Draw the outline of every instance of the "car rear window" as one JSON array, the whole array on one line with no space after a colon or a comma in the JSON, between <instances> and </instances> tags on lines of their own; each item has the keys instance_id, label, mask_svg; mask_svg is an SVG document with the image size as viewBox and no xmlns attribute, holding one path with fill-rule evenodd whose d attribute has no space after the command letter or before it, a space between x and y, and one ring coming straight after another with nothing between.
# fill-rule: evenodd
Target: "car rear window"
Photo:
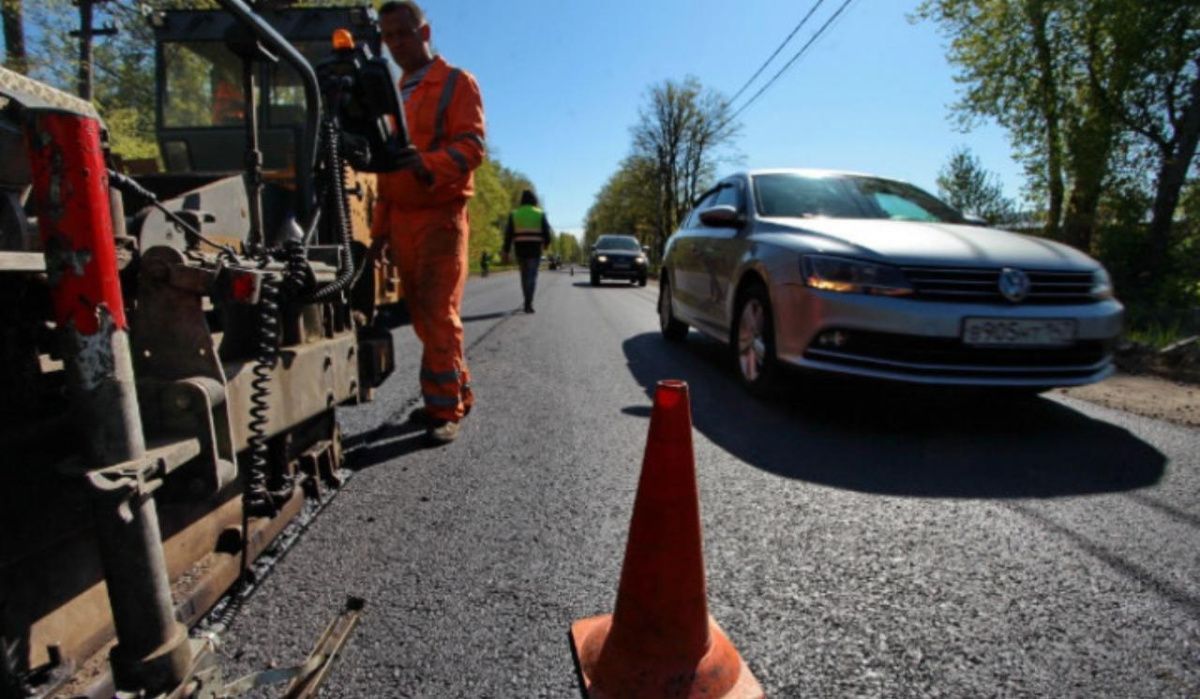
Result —
<instances>
[{"instance_id":1,"label":"car rear window","mask_svg":"<svg viewBox=\"0 0 1200 699\"><path fill-rule=\"evenodd\" d=\"M813 217L882 219L958 223L963 222L961 214L926 192L905 183L879 178L856 176L814 176L791 173L780 173L754 176L754 189L759 215L767 217Z\"/></svg>"}]
</instances>

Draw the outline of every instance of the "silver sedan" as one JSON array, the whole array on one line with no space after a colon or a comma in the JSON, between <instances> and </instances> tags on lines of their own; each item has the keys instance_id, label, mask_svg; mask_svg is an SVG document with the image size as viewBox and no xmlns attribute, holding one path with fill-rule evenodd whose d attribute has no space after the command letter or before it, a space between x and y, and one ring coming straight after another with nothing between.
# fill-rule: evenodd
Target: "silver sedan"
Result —
<instances>
[{"instance_id":1,"label":"silver sedan","mask_svg":"<svg viewBox=\"0 0 1200 699\"><path fill-rule=\"evenodd\" d=\"M770 388L783 363L809 370L925 384L1010 387L1034 390L1096 382L1113 373L1111 347L1122 329L1123 307L1114 297L1108 274L1097 261L1070 247L1049 240L975 225L940 200L909 184L866 175L812 170L761 170L731 175L705 194L667 243L658 304L662 334L670 341L684 340L690 326L731 346L740 380L754 393Z\"/></svg>"}]
</instances>

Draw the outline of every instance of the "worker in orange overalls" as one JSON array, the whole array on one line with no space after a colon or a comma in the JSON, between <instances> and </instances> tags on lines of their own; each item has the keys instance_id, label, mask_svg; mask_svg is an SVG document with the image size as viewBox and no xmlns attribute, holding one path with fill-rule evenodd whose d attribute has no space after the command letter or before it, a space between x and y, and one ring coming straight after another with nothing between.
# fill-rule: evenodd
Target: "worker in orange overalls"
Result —
<instances>
[{"instance_id":1,"label":"worker in orange overalls","mask_svg":"<svg viewBox=\"0 0 1200 699\"><path fill-rule=\"evenodd\" d=\"M460 308L468 267L467 258L469 227L467 203L474 192L473 172L485 157L485 125L480 90L473 75L451 66L430 50L431 29L420 6L410 0L388 0L379 9L382 37L403 73L400 84L410 137L415 151L398 172L379 175L379 198L372 223L372 255L378 255L385 243L398 267L413 327L423 346L420 375L424 406L414 411L411 419L425 426L428 438L435 443L448 443L458 437L460 420L470 411L473 401L468 368L464 356Z\"/></svg>"}]
</instances>

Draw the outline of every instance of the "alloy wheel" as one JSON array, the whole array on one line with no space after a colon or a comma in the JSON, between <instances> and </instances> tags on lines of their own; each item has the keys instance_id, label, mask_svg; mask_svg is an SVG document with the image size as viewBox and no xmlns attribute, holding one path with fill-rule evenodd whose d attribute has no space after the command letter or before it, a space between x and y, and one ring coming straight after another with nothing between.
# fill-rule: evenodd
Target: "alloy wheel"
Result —
<instances>
[{"instance_id":1,"label":"alloy wheel","mask_svg":"<svg viewBox=\"0 0 1200 699\"><path fill-rule=\"evenodd\" d=\"M751 297L743 306L738 325L738 363L743 377L747 383L754 384L762 374L766 359L767 352L765 334L765 313L762 303L756 298Z\"/></svg>"}]
</instances>

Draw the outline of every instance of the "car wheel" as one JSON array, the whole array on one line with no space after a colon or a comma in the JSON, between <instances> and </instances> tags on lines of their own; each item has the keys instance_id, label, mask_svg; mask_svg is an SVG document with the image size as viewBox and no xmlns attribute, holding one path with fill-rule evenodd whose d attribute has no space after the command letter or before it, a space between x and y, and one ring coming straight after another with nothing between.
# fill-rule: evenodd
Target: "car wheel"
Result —
<instances>
[{"instance_id":1,"label":"car wheel","mask_svg":"<svg viewBox=\"0 0 1200 699\"><path fill-rule=\"evenodd\" d=\"M660 286L658 305L660 324L660 329L664 338L669 341L676 342L681 342L686 339L688 332L688 325L675 318L673 314L671 298L671 288L664 271Z\"/></svg>"},{"instance_id":2,"label":"car wheel","mask_svg":"<svg viewBox=\"0 0 1200 699\"><path fill-rule=\"evenodd\" d=\"M766 396L774 385L778 370L774 339L774 330L769 295L766 288L759 283L746 288L739 294L731 336L731 348L738 377L743 386L751 393L757 396Z\"/></svg>"},{"instance_id":3,"label":"car wheel","mask_svg":"<svg viewBox=\"0 0 1200 699\"><path fill-rule=\"evenodd\" d=\"M598 286L600 283L600 275L593 272L590 278L590 282L592 286Z\"/></svg>"},{"instance_id":4,"label":"car wheel","mask_svg":"<svg viewBox=\"0 0 1200 699\"><path fill-rule=\"evenodd\" d=\"M638 286L643 287L647 286L647 279L644 275L637 280Z\"/></svg>"}]
</instances>

